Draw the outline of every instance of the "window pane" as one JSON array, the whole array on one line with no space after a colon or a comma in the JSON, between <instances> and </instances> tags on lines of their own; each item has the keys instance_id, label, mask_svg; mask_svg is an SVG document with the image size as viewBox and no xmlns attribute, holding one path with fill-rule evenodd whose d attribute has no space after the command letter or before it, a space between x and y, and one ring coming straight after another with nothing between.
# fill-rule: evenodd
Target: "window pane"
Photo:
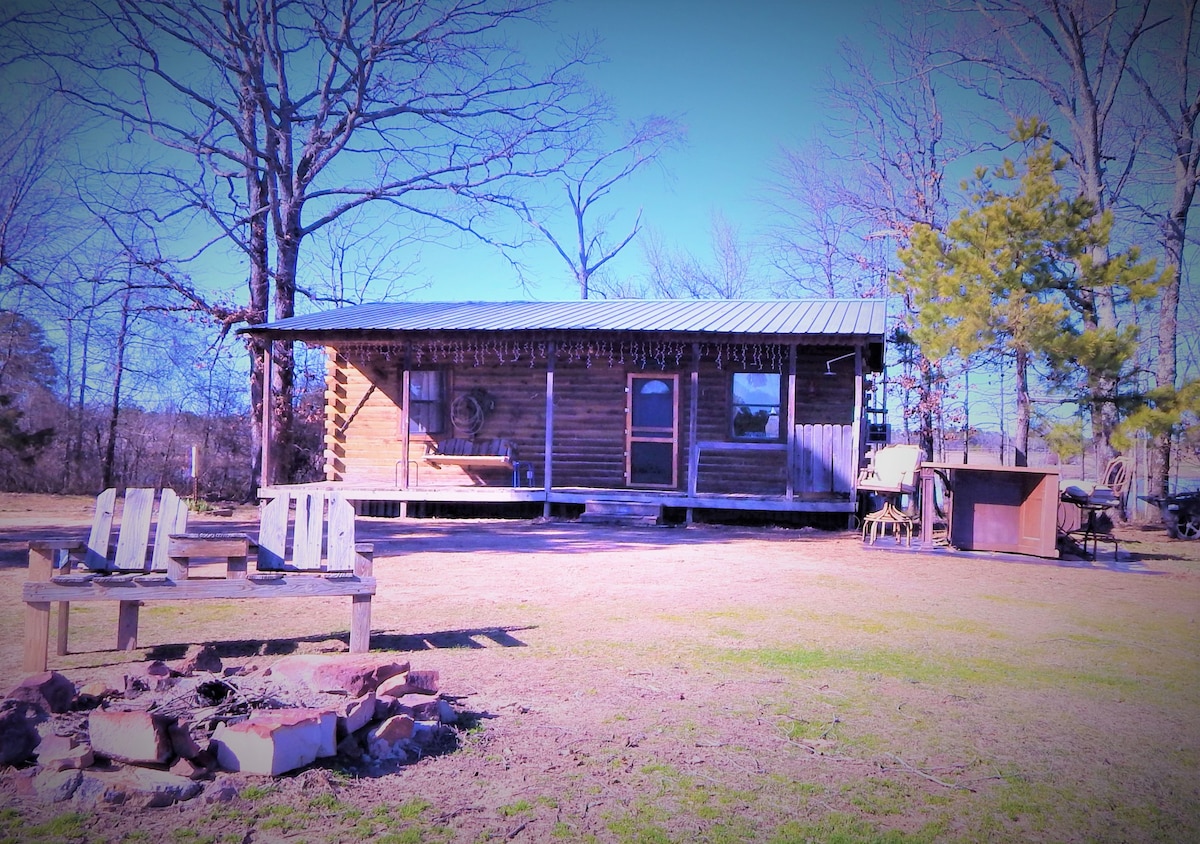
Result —
<instances>
[{"instance_id":1,"label":"window pane","mask_svg":"<svg viewBox=\"0 0 1200 844\"><path fill-rule=\"evenodd\" d=\"M409 433L420 433L433 434L443 432L445 419L443 373L437 370L410 371L409 384Z\"/></svg>"},{"instance_id":2,"label":"window pane","mask_svg":"<svg viewBox=\"0 0 1200 844\"><path fill-rule=\"evenodd\" d=\"M672 461L674 450L672 443L632 442L630 446L630 479L632 483L669 486L673 482Z\"/></svg>"},{"instance_id":3,"label":"window pane","mask_svg":"<svg viewBox=\"0 0 1200 844\"><path fill-rule=\"evenodd\" d=\"M650 380L634 379L633 385L634 393L632 403L632 425L636 428L648 427L653 428L669 428L673 426L674 401L672 393L673 386L671 382L656 379Z\"/></svg>"},{"instance_id":4,"label":"window pane","mask_svg":"<svg viewBox=\"0 0 1200 844\"><path fill-rule=\"evenodd\" d=\"M441 371L414 371L410 373L410 397L416 401L440 401L442 396Z\"/></svg>"},{"instance_id":5,"label":"window pane","mask_svg":"<svg viewBox=\"0 0 1200 844\"><path fill-rule=\"evenodd\" d=\"M781 379L780 373L734 373L732 377L732 408L731 431L734 438L755 439L779 439Z\"/></svg>"}]
</instances>

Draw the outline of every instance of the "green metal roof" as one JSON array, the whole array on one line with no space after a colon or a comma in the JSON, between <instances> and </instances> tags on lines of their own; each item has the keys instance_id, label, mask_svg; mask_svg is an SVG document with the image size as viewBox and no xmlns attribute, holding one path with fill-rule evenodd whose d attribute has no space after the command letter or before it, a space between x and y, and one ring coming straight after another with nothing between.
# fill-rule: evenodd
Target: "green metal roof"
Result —
<instances>
[{"instance_id":1,"label":"green metal roof","mask_svg":"<svg viewBox=\"0 0 1200 844\"><path fill-rule=\"evenodd\" d=\"M304 339L332 333L447 332L581 331L678 333L692 334L856 336L882 340L886 327L886 301L882 299L726 300L648 300L614 299L553 302L430 302L370 303L304 315L241 330L270 337Z\"/></svg>"}]
</instances>

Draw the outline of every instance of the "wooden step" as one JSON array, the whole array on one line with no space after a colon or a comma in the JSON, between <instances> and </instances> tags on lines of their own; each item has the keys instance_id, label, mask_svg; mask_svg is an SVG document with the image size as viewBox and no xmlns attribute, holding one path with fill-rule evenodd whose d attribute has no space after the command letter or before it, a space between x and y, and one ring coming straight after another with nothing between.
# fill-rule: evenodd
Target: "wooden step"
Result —
<instances>
[{"instance_id":1,"label":"wooden step","mask_svg":"<svg viewBox=\"0 0 1200 844\"><path fill-rule=\"evenodd\" d=\"M661 523L662 513L662 505L657 502L610 500L586 501L584 513L578 518L581 522L597 524L645 525L657 525Z\"/></svg>"}]
</instances>

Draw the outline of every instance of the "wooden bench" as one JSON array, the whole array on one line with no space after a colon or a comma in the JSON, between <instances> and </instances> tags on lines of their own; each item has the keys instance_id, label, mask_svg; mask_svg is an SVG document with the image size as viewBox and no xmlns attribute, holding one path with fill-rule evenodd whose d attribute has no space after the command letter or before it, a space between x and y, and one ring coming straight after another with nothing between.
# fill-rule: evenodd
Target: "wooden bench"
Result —
<instances>
[{"instance_id":1,"label":"wooden bench","mask_svg":"<svg viewBox=\"0 0 1200 844\"><path fill-rule=\"evenodd\" d=\"M439 470L444 466L505 469L513 472L513 487L520 486L520 470L523 464L516 459L516 451L512 443L504 439L487 439L473 440L465 438L448 438L438 442L429 444L423 461Z\"/></svg>"},{"instance_id":2,"label":"wooden bench","mask_svg":"<svg viewBox=\"0 0 1200 844\"><path fill-rule=\"evenodd\" d=\"M118 624L117 649L126 650L137 648L138 607L146 600L183 600L306 597L352 597L350 651L356 653L369 651L371 600L377 588L373 572L373 545L355 542L353 504L336 494L307 492L282 495L263 504L258 543L243 534L175 533L162 543L165 569L134 572L96 572L84 577L54 576L51 556L42 546L46 543L31 543L29 577L21 593L27 609L24 669L29 672L46 671L50 603L56 601L121 601L122 611ZM222 577L194 577L190 565L198 559L224 560ZM289 515L294 501L296 514L292 533L291 556L287 555ZM255 572L248 571L247 561L252 549L256 552ZM322 530L328 521L327 542Z\"/></svg>"}]
</instances>

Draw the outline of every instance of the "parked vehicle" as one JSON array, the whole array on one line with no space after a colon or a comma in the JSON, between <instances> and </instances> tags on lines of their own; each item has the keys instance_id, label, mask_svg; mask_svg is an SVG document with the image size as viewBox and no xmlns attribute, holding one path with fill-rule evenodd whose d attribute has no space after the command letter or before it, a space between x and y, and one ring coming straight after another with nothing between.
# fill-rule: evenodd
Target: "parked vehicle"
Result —
<instances>
[{"instance_id":1,"label":"parked vehicle","mask_svg":"<svg viewBox=\"0 0 1200 844\"><path fill-rule=\"evenodd\" d=\"M1141 499L1159 507L1168 533L1172 538L1193 539L1200 538L1200 490L1192 490L1163 497L1153 496L1140 496Z\"/></svg>"}]
</instances>

